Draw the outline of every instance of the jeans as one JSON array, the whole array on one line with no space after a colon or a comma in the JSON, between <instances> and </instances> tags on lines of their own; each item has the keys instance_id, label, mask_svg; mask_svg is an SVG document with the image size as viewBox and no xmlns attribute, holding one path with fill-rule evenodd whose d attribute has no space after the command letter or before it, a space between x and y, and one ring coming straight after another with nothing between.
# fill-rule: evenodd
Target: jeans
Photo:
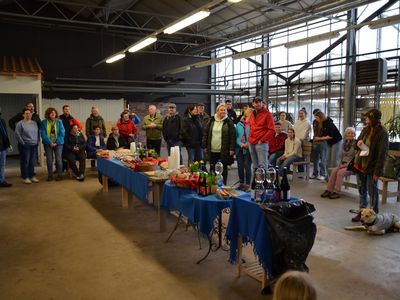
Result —
<instances>
[{"instance_id":1,"label":"jeans","mask_svg":"<svg viewBox=\"0 0 400 300\"><path fill-rule=\"evenodd\" d=\"M277 160L277 164L279 167L279 175L282 176L283 174L283 170L285 166L288 170L290 166L293 162L301 161L303 158L296 155L293 155L288 157L283 161L279 159Z\"/></svg>"},{"instance_id":2,"label":"jeans","mask_svg":"<svg viewBox=\"0 0 400 300\"><path fill-rule=\"evenodd\" d=\"M22 178L25 179L29 179L33 177L34 177L34 168L36 163L37 155L37 145L21 145L21 156L22 174Z\"/></svg>"},{"instance_id":3,"label":"jeans","mask_svg":"<svg viewBox=\"0 0 400 300\"><path fill-rule=\"evenodd\" d=\"M151 140L147 139L146 142L147 148L148 150L153 149L157 152L158 155L160 155L161 145L161 139L157 140Z\"/></svg>"},{"instance_id":4,"label":"jeans","mask_svg":"<svg viewBox=\"0 0 400 300\"><path fill-rule=\"evenodd\" d=\"M252 162L254 168L256 168L261 165L265 168L267 168L269 164L268 159L268 151L269 147L267 143L253 145L249 143L249 149Z\"/></svg>"},{"instance_id":5,"label":"jeans","mask_svg":"<svg viewBox=\"0 0 400 300\"><path fill-rule=\"evenodd\" d=\"M282 150L278 150L280 151L277 151L271 154L269 158L269 164L273 166L276 166L277 164L277 159L284 154L284 151Z\"/></svg>"},{"instance_id":6,"label":"jeans","mask_svg":"<svg viewBox=\"0 0 400 300\"><path fill-rule=\"evenodd\" d=\"M188 148L187 146L188 158L188 164L193 163L191 162L203 160L203 150L201 147L195 148Z\"/></svg>"},{"instance_id":7,"label":"jeans","mask_svg":"<svg viewBox=\"0 0 400 300\"><path fill-rule=\"evenodd\" d=\"M322 141L318 142L313 142L312 151L312 157L314 170L313 171L313 176L317 177L319 175L325 177L327 177L327 157L328 145L326 141Z\"/></svg>"},{"instance_id":8,"label":"jeans","mask_svg":"<svg viewBox=\"0 0 400 300\"><path fill-rule=\"evenodd\" d=\"M369 203L371 208L377 213L379 213L379 199L378 186L378 182L373 180L373 175L360 173L357 173L357 182L359 191L360 201L360 208L365 208L368 206L367 193L369 196Z\"/></svg>"},{"instance_id":9,"label":"jeans","mask_svg":"<svg viewBox=\"0 0 400 300\"><path fill-rule=\"evenodd\" d=\"M238 169L239 181L240 183L244 183L250 185L251 181L252 171L251 166L252 162L251 161L251 157L249 151L248 152L247 150L245 155L242 150L237 155L237 161Z\"/></svg>"},{"instance_id":10,"label":"jeans","mask_svg":"<svg viewBox=\"0 0 400 300\"><path fill-rule=\"evenodd\" d=\"M170 156L170 153L171 147L178 146L179 146L180 152L180 164L183 164L182 153L182 145L183 145L181 141L177 141L172 143L167 143L167 146L168 156Z\"/></svg>"},{"instance_id":11,"label":"jeans","mask_svg":"<svg viewBox=\"0 0 400 300\"><path fill-rule=\"evenodd\" d=\"M44 147L46 156L46 160L48 175L48 177L52 177L53 171L52 163L53 161L53 151L55 154L56 166L57 176L62 177L62 170L63 166L62 157L63 145L57 145L54 148L49 145L45 144Z\"/></svg>"},{"instance_id":12,"label":"jeans","mask_svg":"<svg viewBox=\"0 0 400 300\"><path fill-rule=\"evenodd\" d=\"M3 183L5 180L5 171L6 161L7 151L6 149L4 150L0 150L0 183Z\"/></svg>"}]
</instances>

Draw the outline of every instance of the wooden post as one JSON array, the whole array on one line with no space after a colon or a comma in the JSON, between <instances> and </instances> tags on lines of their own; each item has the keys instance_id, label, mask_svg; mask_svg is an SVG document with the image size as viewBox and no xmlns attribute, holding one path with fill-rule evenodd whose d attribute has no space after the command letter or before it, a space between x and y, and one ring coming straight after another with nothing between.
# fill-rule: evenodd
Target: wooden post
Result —
<instances>
[{"instance_id":1,"label":"wooden post","mask_svg":"<svg viewBox=\"0 0 400 300\"><path fill-rule=\"evenodd\" d=\"M108 182L109 184L108 180L109 180L108 176L104 175L102 175L103 191L104 192L108 192Z\"/></svg>"},{"instance_id":2,"label":"wooden post","mask_svg":"<svg viewBox=\"0 0 400 300\"><path fill-rule=\"evenodd\" d=\"M124 208L128 208L128 199L129 193L127 189L123 187L121 187L122 197L122 207Z\"/></svg>"}]
</instances>

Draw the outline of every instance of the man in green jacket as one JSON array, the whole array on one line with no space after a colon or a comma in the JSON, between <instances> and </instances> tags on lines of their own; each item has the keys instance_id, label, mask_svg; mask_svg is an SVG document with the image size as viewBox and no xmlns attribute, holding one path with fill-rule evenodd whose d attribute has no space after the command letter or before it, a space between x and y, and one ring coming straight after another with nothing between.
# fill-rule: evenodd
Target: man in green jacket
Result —
<instances>
[{"instance_id":1,"label":"man in green jacket","mask_svg":"<svg viewBox=\"0 0 400 300\"><path fill-rule=\"evenodd\" d=\"M150 105L148 109L149 114L144 117L143 122L142 128L146 133L146 144L148 149L154 149L160 156L161 140L163 123L163 119L161 115L157 113L157 109L155 105Z\"/></svg>"},{"instance_id":2,"label":"man in green jacket","mask_svg":"<svg viewBox=\"0 0 400 300\"><path fill-rule=\"evenodd\" d=\"M104 137L108 136L106 134L105 120L100 116L99 111L99 109L95 106L94 105L91 109L91 114L87 120L86 121L85 127L85 131L87 138L91 135L93 131L95 126L99 126L101 131L101 133Z\"/></svg>"}]
</instances>

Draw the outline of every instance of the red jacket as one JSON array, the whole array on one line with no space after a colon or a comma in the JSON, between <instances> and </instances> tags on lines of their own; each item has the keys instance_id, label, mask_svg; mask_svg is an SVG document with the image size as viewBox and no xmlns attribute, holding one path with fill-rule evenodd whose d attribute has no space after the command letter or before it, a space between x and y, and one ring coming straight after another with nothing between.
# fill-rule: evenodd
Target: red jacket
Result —
<instances>
[{"instance_id":1,"label":"red jacket","mask_svg":"<svg viewBox=\"0 0 400 300\"><path fill-rule=\"evenodd\" d=\"M285 140L287 137L287 135L283 132L282 132L277 135L275 134L271 142L270 144L269 142L269 154L272 154L280 150L284 150L285 144Z\"/></svg>"},{"instance_id":2,"label":"red jacket","mask_svg":"<svg viewBox=\"0 0 400 300\"><path fill-rule=\"evenodd\" d=\"M119 130L120 135L122 135L126 140L129 136L129 134L136 134L137 132L137 128L133 122L133 121L130 120L126 122L121 120L120 119L117 123L117 126Z\"/></svg>"},{"instance_id":3,"label":"red jacket","mask_svg":"<svg viewBox=\"0 0 400 300\"><path fill-rule=\"evenodd\" d=\"M266 143L270 144L275 134L275 130L274 119L272 113L265 107L258 112L254 111L250 116L250 134L248 139L249 143L254 145L261 141L262 143Z\"/></svg>"}]
</instances>

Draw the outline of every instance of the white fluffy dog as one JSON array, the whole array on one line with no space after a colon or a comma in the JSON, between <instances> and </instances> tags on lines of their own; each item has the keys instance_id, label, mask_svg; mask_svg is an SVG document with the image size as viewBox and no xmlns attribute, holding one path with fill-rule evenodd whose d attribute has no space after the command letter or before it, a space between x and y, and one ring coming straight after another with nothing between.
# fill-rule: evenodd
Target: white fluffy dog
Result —
<instances>
[{"instance_id":1,"label":"white fluffy dog","mask_svg":"<svg viewBox=\"0 0 400 300\"><path fill-rule=\"evenodd\" d=\"M376 214L373 209L367 208L361 209L361 222L366 228L367 232L371 234L382 235L387 232L394 231L400 231L400 220L398 216L394 214L390 213Z\"/></svg>"}]
</instances>

